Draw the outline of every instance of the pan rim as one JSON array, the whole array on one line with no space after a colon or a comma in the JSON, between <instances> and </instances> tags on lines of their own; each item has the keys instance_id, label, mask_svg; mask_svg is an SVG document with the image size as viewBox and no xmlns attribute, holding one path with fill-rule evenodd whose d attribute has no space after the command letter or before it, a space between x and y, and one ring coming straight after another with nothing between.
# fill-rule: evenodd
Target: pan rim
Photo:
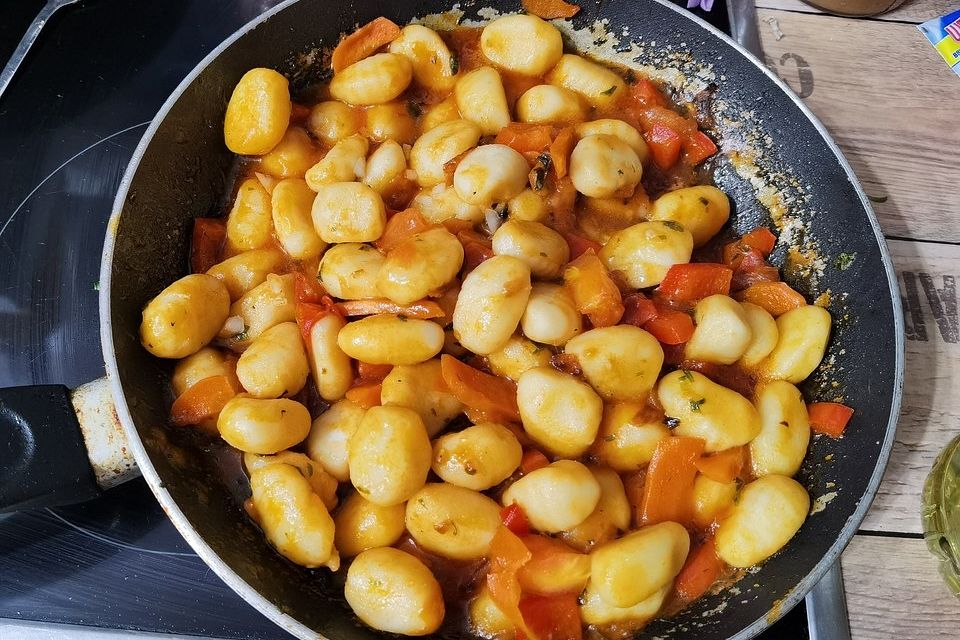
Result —
<instances>
[{"instance_id":1,"label":"pan rim","mask_svg":"<svg viewBox=\"0 0 960 640\"><path fill-rule=\"evenodd\" d=\"M178 531L201 558L229 587L276 624L293 635L304 639L325 637L284 612L238 575L209 545L192 525L164 485L151 462L128 407L121 382L114 346L111 309L112 270L116 237L122 211L135 173L145 152L168 113L193 81L225 50L242 37L299 0L286 0L242 26L213 49L186 75L159 109L129 160L115 198L104 243L100 272L101 287L99 294L100 336L105 365L119 419L126 433L129 446L152 492ZM867 195L846 158L824 125L791 88L761 61L729 36L698 17L665 0L647 0L672 10L730 46L754 65L797 106L818 132L845 173L866 214L879 248L890 295L894 322L894 370L891 408L875 467L857 507L849 517L832 545L814 566L781 601L782 605L755 620L729 639L748 640L767 628L795 606L820 580L836 562L857 531L876 495L888 464L901 409L905 354L903 313L898 283L887 244Z\"/></svg>"}]
</instances>

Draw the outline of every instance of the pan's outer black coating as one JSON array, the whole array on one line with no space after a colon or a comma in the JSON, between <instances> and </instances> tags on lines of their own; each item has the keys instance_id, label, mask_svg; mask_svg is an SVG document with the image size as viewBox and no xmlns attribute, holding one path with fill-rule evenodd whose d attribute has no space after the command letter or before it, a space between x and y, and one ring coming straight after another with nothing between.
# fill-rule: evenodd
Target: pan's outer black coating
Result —
<instances>
[{"instance_id":1,"label":"pan's outer black coating","mask_svg":"<svg viewBox=\"0 0 960 640\"><path fill-rule=\"evenodd\" d=\"M202 452L176 438L166 426L168 367L142 350L137 335L141 309L161 288L185 274L192 218L220 214L234 159L222 142L222 120L227 99L240 75L255 66L275 67L295 78L318 71L297 54L334 43L338 35L383 13L401 25L413 17L450 9L443 0L386 3L368 0L332 4L324 0L303 0L285 7L226 47L178 96L145 148L138 165L135 155L116 234L112 266L105 258L111 283L104 309L109 309L112 325L104 334L112 338L122 392L144 447L155 472L144 472L163 502L166 490L187 519L173 517L182 530L190 526L239 577L292 618L330 638L374 638L378 634L358 624L324 571L304 571L280 559L232 500L232 493ZM835 556L857 526L851 520L865 494L872 497L871 480L878 481L876 466L885 463L892 432L887 429L899 399L899 304L892 297L881 246L866 206L833 150L790 95L723 40L671 8L649 0L606 0L585 6L575 21L578 27L604 17L615 34L628 24L631 37L693 51L698 59L712 64L720 78L718 96L734 108L757 112L775 147L757 162L763 170L783 170L800 178L808 193L809 232L829 262L818 287L831 290L847 316L830 344L836 367L828 379L839 382L857 413L843 440L815 439L800 478L815 497L836 490L836 496L822 512L810 517L788 548L738 584L739 593L707 597L671 621L653 623L642 635L678 637L692 631L701 640L753 636L811 587L810 575L825 556ZM736 193L736 227L743 230L765 216L742 179L721 170L724 188ZM842 272L830 265L840 251L857 254L852 267ZM519 10L516 3L497 1L483 3L505 12ZM833 397L830 387L805 389L815 397ZM469 17L480 7L471 3Z\"/></svg>"}]
</instances>

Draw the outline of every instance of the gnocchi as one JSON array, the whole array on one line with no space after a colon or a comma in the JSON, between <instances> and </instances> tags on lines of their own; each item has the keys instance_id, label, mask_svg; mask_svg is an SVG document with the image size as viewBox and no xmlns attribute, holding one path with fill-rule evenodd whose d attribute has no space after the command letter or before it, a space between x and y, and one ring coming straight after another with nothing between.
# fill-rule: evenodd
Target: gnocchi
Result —
<instances>
[{"instance_id":1,"label":"gnocchi","mask_svg":"<svg viewBox=\"0 0 960 640\"><path fill-rule=\"evenodd\" d=\"M563 46L560 32L552 25L538 17L531 15L512 15L498 18L484 28L480 41L481 49L485 57L501 68L517 73L529 76L539 76L553 68L562 56Z\"/></svg>"},{"instance_id":2,"label":"gnocchi","mask_svg":"<svg viewBox=\"0 0 960 640\"><path fill-rule=\"evenodd\" d=\"M478 147L467 153L457 166L454 175L453 182L457 195L466 203L481 206L489 206L495 202L504 202L522 192L527 184L528 164L524 157L513 149L505 145L490 144Z\"/></svg>"},{"instance_id":3,"label":"gnocchi","mask_svg":"<svg viewBox=\"0 0 960 640\"><path fill-rule=\"evenodd\" d=\"M500 506L490 498L476 491L446 483L432 483L425 486L407 501L405 520L407 529L420 547L432 553L455 560L472 560L486 556L495 533L500 524Z\"/></svg>"},{"instance_id":4,"label":"gnocchi","mask_svg":"<svg viewBox=\"0 0 960 640\"><path fill-rule=\"evenodd\" d=\"M383 405L392 405L406 407L413 410L419 415L431 437L441 432L448 422L463 412L464 406L447 388L442 378L440 360L431 359L418 364L395 366L384 379L381 386L381 401Z\"/></svg>"},{"instance_id":5,"label":"gnocchi","mask_svg":"<svg viewBox=\"0 0 960 640\"><path fill-rule=\"evenodd\" d=\"M319 237L312 223L312 206L315 195L304 180L293 178L288 178L280 181L275 187L271 196L273 225L277 239L287 254L297 260L308 260L317 258L326 247L326 243Z\"/></svg>"},{"instance_id":6,"label":"gnocchi","mask_svg":"<svg viewBox=\"0 0 960 640\"><path fill-rule=\"evenodd\" d=\"M810 436L810 425L806 406L801 393L795 386L785 381L775 381L762 385L757 391L755 403L761 419L761 431L749 444L751 465L754 476L759 477L772 474L791 476L797 473L806 454Z\"/></svg>"},{"instance_id":7,"label":"gnocchi","mask_svg":"<svg viewBox=\"0 0 960 640\"><path fill-rule=\"evenodd\" d=\"M468 119L456 119L437 125L419 137L411 148L409 160L411 169L415 172L418 184L423 187L430 187L445 182L444 164L476 146L482 134L481 128Z\"/></svg>"},{"instance_id":8,"label":"gnocchi","mask_svg":"<svg viewBox=\"0 0 960 640\"><path fill-rule=\"evenodd\" d=\"M565 239L558 232L539 222L511 219L499 227L492 237L492 248L495 255L509 255L524 261L528 266L533 277L551 279L560 275L561 269L569 260L569 248Z\"/></svg>"},{"instance_id":9,"label":"gnocchi","mask_svg":"<svg viewBox=\"0 0 960 640\"><path fill-rule=\"evenodd\" d=\"M382 506L390 506L405 502L425 485L431 462L431 447L427 433L422 421L414 411L403 407L391 406L381 406L368 409L349 439L347 447L350 479L355 488L369 501Z\"/></svg>"},{"instance_id":10,"label":"gnocchi","mask_svg":"<svg viewBox=\"0 0 960 640\"><path fill-rule=\"evenodd\" d=\"M510 112L500 74L492 67L480 67L463 75L457 80L454 91L457 107L462 117L475 124L483 135L494 135L510 123Z\"/></svg>"},{"instance_id":11,"label":"gnocchi","mask_svg":"<svg viewBox=\"0 0 960 640\"><path fill-rule=\"evenodd\" d=\"M234 448L246 453L263 454L274 454L298 444L305 439L310 429L310 416L308 411L302 404L286 398L276 399L260 399L239 395L227 402L220 413L217 424L218 431L223 439Z\"/></svg>"},{"instance_id":12,"label":"gnocchi","mask_svg":"<svg viewBox=\"0 0 960 640\"><path fill-rule=\"evenodd\" d=\"M240 357L237 363L237 376L246 391L255 398L277 398L283 396L293 396L302 389L309 374L309 365L297 323L285 322L276 325L265 331L253 341Z\"/></svg>"},{"instance_id":13,"label":"gnocchi","mask_svg":"<svg viewBox=\"0 0 960 640\"><path fill-rule=\"evenodd\" d=\"M503 505L519 504L535 529L548 533L556 533L573 528L585 521L595 510L600 500L601 492L600 484L587 467L578 462L570 460L559 460L549 465L531 472L515 482L503 493L502 500Z\"/></svg>"},{"instance_id":14,"label":"gnocchi","mask_svg":"<svg viewBox=\"0 0 960 640\"><path fill-rule=\"evenodd\" d=\"M204 274L193 274L184 277L165 288L151 300L143 310L140 331L141 344L153 355L163 358L184 358L197 352L215 337L228 317L230 308L230 298L228 290L221 281L212 276Z\"/></svg>"},{"instance_id":15,"label":"gnocchi","mask_svg":"<svg viewBox=\"0 0 960 640\"><path fill-rule=\"evenodd\" d=\"M391 546L399 540L405 529L405 504L381 506L367 500L359 493L352 493L345 501L334 517L335 531L335 545L342 556L353 557L369 549Z\"/></svg>"},{"instance_id":16,"label":"gnocchi","mask_svg":"<svg viewBox=\"0 0 960 640\"><path fill-rule=\"evenodd\" d=\"M830 333L831 323L830 313L821 307L813 305L806 305L787 312L776 319L778 338L774 348L767 357L758 366L763 376L769 379L781 379L795 384L800 382L810 375L823 359Z\"/></svg>"},{"instance_id":17,"label":"gnocchi","mask_svg":"<svg viewBox=\"0 0 960 640\"><path fill-rule=\"evenodd\" d=\"M524 334L536 342L561 347L582 330L582 318L572 297L562 285L542 283L533 284L520 325Z\"/></svg>"},{"instance_id":18,"label":"gnocchi","mask_svg":"<svg viewBox=\"0 0 960 640\"><path fill-rule=\"evenodd\" d=\"M332 147L340 141L358 132L359 128L359 119L353 109L342 102L334 100L319 103L312 108L307 121L307 126L309 130L317 139L328 147Z\"/></svg>"},{"instance_id":19,"label":"gnocchi","mask_svg":"<svg viewBox=\"0 0 960 640\"><path fill-rule=\"evenodd\" d=\"M305 443L305 450L310 458L320 463L326 471L340 482L350 481L348 446L350 438L358 427L366 412L364 408L346 399L334 403L312 422Z\"/></svg>"},{"instance_id":20,"label":"gnocchi","mask_svg":"<svg viewBox=\"0 0 960 640\"><path fill-rule=\"evenodd\" d=\"M739 303L728 296L721 294L715 294L702 299L696 305L694 311L696 327L692 336L685 346L685 356L691 359L720 364L732 364L741 358L750 345L752 337L751 326L744 310Z\"/></svg>"},{"instance_id":21,"label":"gnocchi","mask_svg":"<svg viewBox=\"0 0 960 640\"><path fill-rule=\"evenodd\" d=\"M287 78L272 69L256 68L245 73L237 84L228 102L224 123L224 138L227 146L232 152L243 155L265 154L273 149L281 140L287 129L292 108Z\"/></svg>"},{"instance_id":22,"label":"gnocchi","mask_svg":"<svg viewBox=\"0 0 960 640\"><path fill-rule=\"evenodd\" d=\"M689 262L693 252L693 238L690 232L675 223L668 223L651 221L638 223L614 234L602 248L599 255L609 270L621 272L629 285L639 289L659 285L671 266Z\"/></svg>"},{"instance_id":23,"label":"gnocchi","mask_svg":"<svg viewBox=\"0 0 960 640\"><path fill-rule=\"evenodd\" d=\"M489 489L510 477L520 464L522 456L522 447L514 434L504 426L490 422L481 422L456 433L445 434L433 443L433 471L444 481L454 485L477 491Z\"/></svg>"},{"instance_id":24,"label":"gnocchi","mask_svg":"<svg viewBox=\"0 0 960 640\"><path fill-rule=\"evenodd\" d=\"M349 357L372 364L410 365L426 361L438 354L443 346L444 337L442 328L437 324L426 320L412 319L396 315L374 315L348 324L341 329L338 335L338 345Z\"/></svg>"},{"instance_id":25,"label":"gnocchi","mask_svg":"<svg viewBox=\"0 0 960 640\"><path fill-rule=\"evenodd\" d=\"M433 294L441 289L455 278L463 263L464 250L462 245L453 234L441 227L417 233L398 243L390 249L378 272L376 281L377 289L380 294L401 305L409 304Z\"/></svg>"},{"instance_id":26,"label":"gnocchi","mask_svg":"<svg viewBox=\"0 0 960 640\"><path fill-rule=\"evenodd\" d=\"M651 213L651 220L667 221L674 222L681 225L692 234L695 248L702 246L719 231L729 218L730 210L729 200L725 194L714 186L700 185L676 190L666 193L653 202Z\"/></svg>"},{"instance_id":27,"label":"gnocchi","mask_svg":"<svg viewBox=\"0 0 960 640\"><path fill-rule=\"evenodd\" d=\"M354 182L336 182L320 186L312 206L312 218L314 226L320 238L326 243L359 243L377 240L382 234L386 223L386 213L383 201L378 193L366 185Z\"/></svg>"},{"instance_id":28,"label":"gnocchi","mask_svg":"<svg viewBox=\"0 0 960 640\"><path fill-rule=\"evenodd\" d=\"M517 383L517 402L524 431L539 445L555 455L570 458L578 457L587 451L596 438L602 415L602 400L591 387L572 376L548 367L538 367L527 371L521 375Z\"/></svg>"},{"instance_id":29,"label":"gnocchi","mask_svg":"<svg viewBox=\"0 0 960 640\"><path fill-rule=\"evenodd\" d=\"M642 165L639 157L630 145L616 137L606 134L593 134L580 139L574 148L570 158L570 177L576 190L586 196L597 198L605 198L618 195L623 196L631 195L639 182L642 174Z\"/></svg>"},{"instance_id":30,"label":"gnocchi","mask_svg":"<svg viewBox=\"0 0 960 640\"><path fill-rule=\"evenodd\" d=\"M629 325L619 325L593 329L571 339L566 346L566 353L576 356L585 378L601 397L607 400L627 401L641 399L653 388L663 364L663 350L656 338L642 329Z\"/></svg>"},{"instance_id":31,"label":"gnocchi","mask_svg":"<svg viewBox=\"0 0 960 640\"><path fill-rule=\"evenodd\" d=\"M514 257L505 255L492 257L478 266L464 279L453 315L453 327L456 337L463 346L476 353L485 355L503 347L516 329L525 310L531 289L530 270L526 263Z\"/></svg>"},{"instance_id":32,"label":"gnocchi","mask_svg":"<svg viewBox=\"0 0 960 640\"><path fill-rule=\"evenodd\" d=\"M398 97L409 85L413 76L413 68L408 58L392 53L379 53L361 60L336 73L328 86L331 96L345 103L355 105L374 105L386 103Z\"/></svg>"},{"instance_id":33,"label":"gnocchi","mask_svg":"<svg viewBox=\"0 0 960 640\"><path fill-rule=\"evenodd\" d=\"M379 295L377 284L379 273L385 261L385 256L368 244L358 243L338 243L327 250L319 263L317 277L327 292L341 299L351 300L373 298Z\"/></svg>"}]
</instances>

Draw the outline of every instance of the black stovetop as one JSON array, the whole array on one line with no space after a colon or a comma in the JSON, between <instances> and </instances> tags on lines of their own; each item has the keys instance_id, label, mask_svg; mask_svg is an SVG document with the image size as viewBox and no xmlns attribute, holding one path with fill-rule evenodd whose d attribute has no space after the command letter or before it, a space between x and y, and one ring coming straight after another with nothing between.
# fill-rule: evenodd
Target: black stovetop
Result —
<instances>
[{"instance_id":1,"label":"black stovetop","mask_svg":"<svg viewBox=\"0 0 960 640\"><path fill-rule=\"evenodd\" d=\"M46 383L80 384L104 375L98 335L97 284L102 243L115 192L127 162L154 113L187 72L227 35L280 0L164 0L158 3L123 0L86 0L61 10L48 24L0 102L0 386ZM0 515L0 618L226 638L282 638L287 636L227 588L188 547L163 514L142 479L112 490L96 501L72 507ZM42 0L19 0L4 2L0 22L0 65L5 61L42 5ZM781 639L808 638L802 605L764 636ZM724 30L728 26L722 0L708 13L696 10Z\"/></svg>"}]
</instances>

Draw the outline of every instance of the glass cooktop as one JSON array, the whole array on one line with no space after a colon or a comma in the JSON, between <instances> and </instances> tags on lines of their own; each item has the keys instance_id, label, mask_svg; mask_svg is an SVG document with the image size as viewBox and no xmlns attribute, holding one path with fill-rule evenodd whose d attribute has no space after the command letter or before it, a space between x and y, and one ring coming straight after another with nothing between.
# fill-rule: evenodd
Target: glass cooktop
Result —
<instances>
[{"instance_id":1,"label":"glass cooktop","mask_svg":"<svg viewBox=\"0 0 960 640\"><path fill-rule=\"evenodd\" d=\"M75 386L104 375L98 335L97 282L103 237L114 195L127 162L157 109L188 71L219 42L243 24L276 4L277 0L165 0L161 2L130 2L126 0L86 0L60 10L47 25L0 102L0 321L0 386L59 383ZM77 632L56 625L80 625L113 637L122 632L151 632L203 637L267 639L288 637L225 586L188 547L161 511L142 479L107 492L102 498L83 505L0 516L0 637L5 637L3 622L37 630L36 637L75 637ZM5 62L44 1L19 0L4 3L0 31L0 63ZM808 638L802 604L764 636L779 639ZM704 1L694 10L725 31L729 26L722 0L704 12Z\"/></svg>"}]
</instances>

